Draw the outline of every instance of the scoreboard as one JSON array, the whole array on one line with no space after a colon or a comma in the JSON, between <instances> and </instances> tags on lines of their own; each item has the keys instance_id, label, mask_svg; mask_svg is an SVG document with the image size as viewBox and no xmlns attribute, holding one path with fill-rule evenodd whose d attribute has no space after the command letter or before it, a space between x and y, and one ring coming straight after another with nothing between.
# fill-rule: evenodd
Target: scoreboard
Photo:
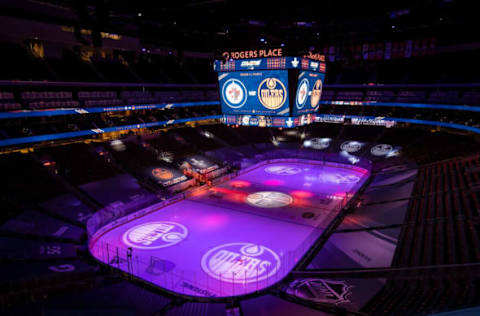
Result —
<instances>
[{"instance_id":1,"label":"scoreboard","mask_svg":"<svg viewBox=\"0 0 480 316\"><path fill-rule=\"evenodd\" d=\"M213 67L218 73L219 92L223 115L237 115L245 117L245 115L294 118L303 115L315 113L319 108L326 67L324 62L298 57L278 57L274 58L264 58L222 61L216 60Z\"/></svg>"},{"instance_id":2,"label":"scoreboard","mask_svg":"<svg viewBox=\"0 0 480 316\"><path fill-rule=\"evenodd\" d=\"M261 115L288 116L290 111L289 106L289 95L287 90L288 84L288 72L285 70L271 70L267 71L259 71L235 72L221 73L219 76L220 93L223 112L231 114L252 114Z\"/></svg>"}]
</instances>

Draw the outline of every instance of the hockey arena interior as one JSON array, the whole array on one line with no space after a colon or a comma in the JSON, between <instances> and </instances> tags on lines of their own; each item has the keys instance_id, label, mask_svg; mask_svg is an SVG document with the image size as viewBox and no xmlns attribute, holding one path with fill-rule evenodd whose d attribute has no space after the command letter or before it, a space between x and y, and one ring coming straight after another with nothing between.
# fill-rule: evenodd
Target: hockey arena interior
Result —
<instances>
[{"instance_id":1,"label":"hockey arena interior","mask_svg":"<svg viewBox=\"0 0 480 316\"><path fill-rule=\"evenodd\" d=\"M8 0L0 2L0 47L4 57L0 58L0 315L182 315L186 316L397 315L480 315L480 48L476 10L457 0L352 2L343 0L308 3L233 1L128 1Z\"/></svg>"}]
</instances>

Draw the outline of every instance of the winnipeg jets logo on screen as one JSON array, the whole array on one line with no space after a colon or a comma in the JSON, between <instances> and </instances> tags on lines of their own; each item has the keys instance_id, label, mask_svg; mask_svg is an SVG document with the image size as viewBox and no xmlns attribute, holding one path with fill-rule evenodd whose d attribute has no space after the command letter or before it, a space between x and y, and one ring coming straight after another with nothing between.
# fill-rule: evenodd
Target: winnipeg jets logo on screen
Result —
<instances>
[{"instance_id":1,"label":"winnipeg jets logo on screen","mask_svg":"<svg viewBox=\"0 0 480 316\"><path fill-rule=\"evenodd\" d=\"M186 238L188 234L188 231L186 227L178 223L165 221L158 221L156 222L151 222L135 226L125 232L122 238L125 244L131 247L141 249L158 249L172 246L180 242Z\"/></svg>"},{"instance_id":2,"label":"winnipeg jets logo on screen","mask_svg":"<svg viewBox=\"0 0 480 316\"><path fill-rule=\"evenodd\" d=\"M201 265L205 273L214 278L223 282L238 283L248 283L260 281L268 278L272 278L279 269L281 265L279 256L272 250L264 246L251 243L241 242L220 245L208 251L202 258Z\"/></svg>"},{"instance_id":3,"label":"winnipeg jets logo on screen","mask_svg":"<svg viewBox=\"0 0 480 316\"><path fill-rule=\"evenodd\" d=\"M247 91L245 87L241 81L237 79L228 79L224 84L222 90L222 97L224 101L229 107L234 108L241 108L245 103L247 99Z\"/></svg>"},{"instance_id":4,"label":"winnipeg jets logo on screen","mask_svg":"<svg viewBox=\"0 0 480 316\"><path fill-rule=\"evenodd\" d=\"M275 110L281 108L285 102L287 97L287 91L283 83L279 79L275 78L266 78L259 84L258 89L257 95L260 102L264 107L271 110Z\"/></svg>"},{"instance_id":5,"label":"winnipeg jets logo on screen","mask_svg":"<svg viewBox=\"0 0 480 316\"><path fill-rule=\"evenodd\" d=\"M281 192L271 191L261 191L255 193L249 194L246 199L247 203L256 207L265 208L275 208L287 206L293 202L293 198L289 195Z\"/></svg>"},{"instance_id":6,"label":"winnipeg jets logo on screen","mask_svg":"<svg viewBox=\"0 0 480 316\"><path fill-rule=\"evenodd\" d=\"M309 88L309 84L308 79L304 78L300 83L298 87L297 94L297 103L296 105L298 109L302 109L304 106L307 100Z\"/></svg>"},{"instance_id":7,"label":"winnipeg jets logo on screen","mask_svg":"<svg viewBox=\"0 0 480 316\"><path fill-rule=\"evenodd\" d=\"M391 145L387 144L378 144L371 148L371 154L375 156L384 156L391 152L393 148Z\"/></svg>"},{"instance_id":8,"label":"winnipeg jets logo on screen","mask_svg":"<svg viewBox=\"0 0 480 316\"><path fill-rule=\"evenodd\" d=\"M295 167L279 165L273 165L275 166L270 166L266 168L265 169L266 172L271 174L282 175L294 175L299 173L302 172L302 169Z\"/></svg>"}]
</instances>

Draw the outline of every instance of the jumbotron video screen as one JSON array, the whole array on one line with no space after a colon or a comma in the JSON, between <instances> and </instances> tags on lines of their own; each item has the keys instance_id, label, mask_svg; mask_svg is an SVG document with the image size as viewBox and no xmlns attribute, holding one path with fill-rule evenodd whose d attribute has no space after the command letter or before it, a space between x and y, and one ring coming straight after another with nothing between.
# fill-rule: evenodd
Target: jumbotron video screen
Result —
<instances>
[{"instance_id":1,"label":"jumbotron video screen","mask_svg":"<svg viewBox=\"0 0 480 316\"><path fill-rule=\"evenodd\" d=\"M275 118L283 118L285 122L304 121L311 121L311 119L299 118L301 116L315 114L319 107L323 84L325 77L325 63L300 57L282 57L278 58L267 58L221 61L217 60L214 67L218 74L219 93L222 112L225 116L225 122L240 121L244 126L248 122L256 125L257 121L273 122Z\"/></svg>"}]
</instances>

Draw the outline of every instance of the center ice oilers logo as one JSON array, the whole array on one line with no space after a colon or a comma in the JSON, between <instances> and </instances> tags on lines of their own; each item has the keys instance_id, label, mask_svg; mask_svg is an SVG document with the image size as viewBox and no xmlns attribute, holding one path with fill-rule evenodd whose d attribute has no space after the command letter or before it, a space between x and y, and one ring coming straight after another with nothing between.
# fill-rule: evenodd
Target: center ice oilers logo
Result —
<instances>
[{"instance_id":1,"label":"center ice oilers logo","mask_svg":"<svg viewBox=\"0 0 480 316\"><path fill-rule=\"evenodd\" d=\"M387 144L378 144L371 148L371 154L375 156L384 156L391 152L393 148L391 145Z\"/></svg>"},{"instance_id":2,"label":"center ice oilers logo","mask_svg":"<svg viewBox=\"0 0 480 316\"><path fill-rule=\"evenodd\" d=\"M349 153L353 153L359 151L362 147L362 143L361 143L357 141L347 141L341 144L341 150L346 152Z\"/></svg>"},{"instance_id":3,"label":"center ice oilers logo","mask_svg":"<svg viewBox=\"0 0 480 316\"><path fill-rule=\"evenodd\" d=\"M311 103L311 107L314 108L318 105L320 100L322 91L322 87L323 87L321 79L318 79L315 83L312 89L311 98L310 97Z\"/></svg>"},{"instance_id":4,"label":"center ice oilers logo","mask_svg":"<svg viewBox=\"0 0 480 316\"><path fill-rule=\"evenodd\" d=\"M128 246L140 249L157 249L172 246L180 242L186 238L188 234L188 231L186 227L178 223L165 221L158 221L156 222L151 222L135 226L126 231L123 236L123 242Z\"/></svg>"},{"instance_id":5,"label":"center ice oilers logo","mask_svg":"<svg viewBox=\"0 0 480 316\"><path fill-rule=\"evenodd\" d=\"M232 283L248 283L260 281L272 277L279 269L281 264L279 256L273 251L265 246L250 243L240 242L220 245L208 251L202 258L201 266L204 272L216 279Z\"/></svg>"},{"instance_id":6,"label":"center ice oilers logo","mask_svg":"<svg viewBox=\"0 0 480 316\"><path fill-rule=\"evenodd\" d=\"M287 91L283 83L279 79L275 78L266 78L259 84L258 89L258 93L257 93L259 100L264 107L271 110L276 110L283 106L286 100L287 96Z\"/></svg>"},{"instance_id":7,"label":"center ice oilers logo","mask_svg":"<svg viewBox=\"0 0 480 316\"><path fill-rule=\"evenodd\" d=\"M247 99L247 91L245 86L240 80L236 79L228 79L224 84L222 90L222 97L224 101L229 107L234 108L241 108L245 103Z\"/></svg>"},{"instance_id":8,"label":"center ice oilers logo","mask_svg":"<svg viewBox=\"0 0 480 316\"><path fill-rule=\"evenodd\" d=\"M285 166L279 165L275 165L277 166L270 166L266 168L265 169L266 172L271 174L280 175L294 175L299 173L302 171L301 169L297 167Z\"/></svg>"},{"instance_id":9,"label":"center ice oilers logo","mask_svg":"<svg viewBox=\"0 0 480 316\"><path fill-rule=\"evenodd\" d=\"M302 109L304 106L308 98L309 84L309 83L308 79L304 78L300 83L297 90L296 106L298 109Z\"/></svg>"},{"instance_id":10,"label":"center ice oilers logo","mask_svg":"<svg viewBox=\"0 0 480 316\"><path fill-rule=\"evenodd\" d=\"M273 191L262 191L254 193L247 196L246 200L248 204L258 207L265 208L274 208L287 206L293 202L293 198L290 195L279 192Z\"/></svg>"}]
</instances>

